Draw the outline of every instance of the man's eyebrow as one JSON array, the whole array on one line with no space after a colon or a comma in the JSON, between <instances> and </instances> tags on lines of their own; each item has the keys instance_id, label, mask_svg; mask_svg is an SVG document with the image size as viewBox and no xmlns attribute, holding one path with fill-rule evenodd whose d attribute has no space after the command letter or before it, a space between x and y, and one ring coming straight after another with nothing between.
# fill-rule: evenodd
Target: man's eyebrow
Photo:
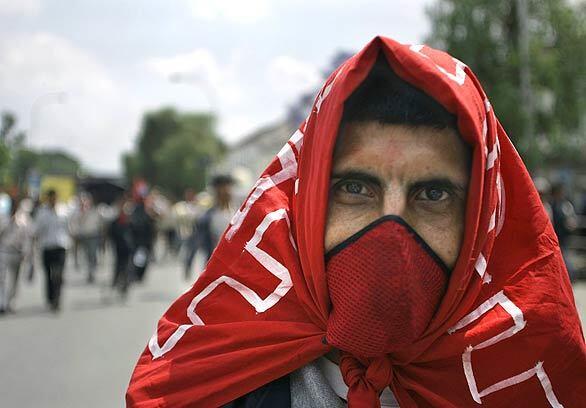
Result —
<instances>
[{"instance_id":1,"label":"man's eyebrow","mask_svg":"<svg viewBox=\"0 0 586 408\"><path fill-rule=\"evenodd\" d=\"M414 190L429 187L437 187L444 188L460 192L465 193L467 189L466 185L455 181L447 177L432 177L428 178L424 178L409 184L409 188ZM332 173L331 180L342 180L346 179L363 181L375 185L381 186L384 184L379 177L362 170L351 169Z\"/></svg>"},{"instance_id":2,"label":"man's eyebrow","mask_svg":"<svg viewBox=\"0 0 586 408\"><path fill-rule=\"evenodd\" d=\"M460 183L454 181L447 177L435 177L433 178L419 180L410 184L410 189L416 190L428 187L439 187L453 190L458 191L463 193L466 192L466 186Z\"/></svg>"},{"instance_id":3,"label":"man's eyebrow","mask_svg":"<svg viewBox=\"0 0 586 408\"><path fill-rule=\"evenodd\" d=\"M364 171L358 170L351 170L353 169L344 171L332 173L331 179L349 179L362 181L370 183L376 185L382 185L380 178L370 173Z\"/></svg>"}]
</instances>

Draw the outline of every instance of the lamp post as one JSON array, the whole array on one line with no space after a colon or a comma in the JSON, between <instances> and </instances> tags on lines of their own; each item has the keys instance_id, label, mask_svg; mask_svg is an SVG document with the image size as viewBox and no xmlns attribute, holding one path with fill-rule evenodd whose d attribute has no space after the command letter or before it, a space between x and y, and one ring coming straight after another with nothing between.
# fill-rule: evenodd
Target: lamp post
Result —
<instances>
[{"instance_id":1,"label":"lamp post","mask_svg":"<svg viewBox=\"0 0 586 408\"><path fill-rule=\"evenodd\" d=\"M41 110L44 107L53 104L65 104L67 97L67 93L62 91L50 92L43 94L35 99L31 107L30 114L30 120L29 133L27 139L27 143L31 148L31 140L35 140L33 136L39 126L39 118ZM41 178L36 169L33 168L28 171L27 177L29 186L29 193L34 199L38 198L40 191L40 182Z\"/></svg>"},{"instance_id":2,"label":"lamp post","mask_svg":"<svg viewBox=\"0 0 586 408\"><path fill-rule=\"evenodd\" d=\"M42 95L36 98L33 103L31 107L30 116L29 142L33 139L33 134L38 126L39 116L42 108L49 105L54 104L65 104L67 97L67 93L62 91L56 92L49 92Z\"/></svg>"},{"instance_id":3,"label":"lamp post","mask_svg":"<svg viewBox=\"0 0 586 408\"><path fill-rule=\"evenodd\" d=\"M210 85L208 81L204 79L201 75L191 73L179 72L175 72L170 74L168 78L171 83L179 84L183 83L184 84L197 85L202 92L207 100L209 107L209 109L212 113L217 111L217 100L216 95L214 89Z\"/></svg>"}]
</instances>

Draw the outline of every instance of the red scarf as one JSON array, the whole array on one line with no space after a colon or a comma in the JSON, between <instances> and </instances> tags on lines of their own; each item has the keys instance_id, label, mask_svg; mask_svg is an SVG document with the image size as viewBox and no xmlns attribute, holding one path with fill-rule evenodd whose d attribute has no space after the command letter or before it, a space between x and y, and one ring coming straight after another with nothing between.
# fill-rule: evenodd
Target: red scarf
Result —
<instances>
[{"instance_id":1,"label":"red scarf","mask_svg":"<svg viewBox=\"0 0 586 408\"><path fill-rule=\"evenodd\" d=\"M362 407L372 402L372 391L389 383L401 407L463 407L484 406L577 407L586 404L586 347L567 274L555 235L526 169L501 126L477 79L466 65L444 53L427 47L403 45L379 36L332 74L316 98L311 114L267 168L232 221L200 279L174 303L159 321L156 332L138 361L126 396L129 407L221 406L311 362L331 349L323 342L330 308L324 262L324 235L332 154L345 100L364 79L381 51L391 67L401 78L430 95L458 118L459 132L473 149L463 245L442 303L424 334L409 346L364 369L356 359L344 360L341 365L346 381L363 383Z\"/></svg>"}]
</instances>

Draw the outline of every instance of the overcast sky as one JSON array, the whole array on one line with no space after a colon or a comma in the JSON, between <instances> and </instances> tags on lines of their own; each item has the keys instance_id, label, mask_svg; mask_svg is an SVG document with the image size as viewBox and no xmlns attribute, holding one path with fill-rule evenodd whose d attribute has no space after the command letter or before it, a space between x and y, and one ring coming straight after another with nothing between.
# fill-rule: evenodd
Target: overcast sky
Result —
<instances>
[{"instance_id":1,"label":"overcast sky","mask_svg":"<svg viewBox=\"0 0 586 408\"><path fill-rule=\"evenodd\" d=\"M219 131L228 143L236 141L258 127L278 120L299 94L318 85L322 71L337 50L357 51L375 35L385 35L405 43L419 43L430 30L423 8L433 0L364 0L348 5L338 0L297 1L293 0L133 0L0 0L0 110L11 110L17 114L21 129L28 131L29 143L36 147L60 147L74 153L89 170L109 173L120 171L120 154L132 148L139 129L142 112L170 104L182 110L216 110L219 115ZM172 83L168 76L177 72L190 74L184 83Z\"/></svg>"}]
</instances>

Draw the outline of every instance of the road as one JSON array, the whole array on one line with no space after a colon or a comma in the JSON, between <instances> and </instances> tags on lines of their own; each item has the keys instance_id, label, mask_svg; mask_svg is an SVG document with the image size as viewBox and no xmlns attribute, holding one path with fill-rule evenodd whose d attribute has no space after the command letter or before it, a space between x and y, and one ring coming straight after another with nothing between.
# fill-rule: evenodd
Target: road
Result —
<instances>
[{"instance_id":1,"label":"road","mask_svg":"<svg viewBox=\"0 0 586 408\"><path fill-rule=\"evenodd\" d=\"M42 407L47 408L82 407L89 408L124 407L124 395L131 372L137 359L153 332L158 319L174 299L187 288L187 284L183 281L181 267L176 261L168 260L153 265L143 287L134 287L125 305L121 303L105 289L109 278L108 268L103 265L97 276L98 285L87 285L83 274L70 267L67 272L62 311L57 316L46 311L41 295L44 276L37 275L32 284L22 284L17 304L17 313L0 319L0 405L4 407ZM576 300L584 324L586 317L586 281L575 285Z\"/></svg>"},{"instance_id":2,"label":"road","mask_svg":"<svg viewBox=\"0 0 586 408\"><path fill-rule=\"evenodd\" d=\"M133 287L125 304L106 288L111 275L106 264L101 267L97 275L97 284L89 285L85 283L85 275L71 267L67 268L61 313L54 315L46 310L42 296L44 280L39 267L32 285L21 282L15 313L0 319L0 405L4 407L97 407L122 407L125 392L134 364L154 331L157 320L179 294L186 290L188 286L182 279L182 270L178 262L166 261L152 265L143 287Z\"/></svg>"}]
</instances>

